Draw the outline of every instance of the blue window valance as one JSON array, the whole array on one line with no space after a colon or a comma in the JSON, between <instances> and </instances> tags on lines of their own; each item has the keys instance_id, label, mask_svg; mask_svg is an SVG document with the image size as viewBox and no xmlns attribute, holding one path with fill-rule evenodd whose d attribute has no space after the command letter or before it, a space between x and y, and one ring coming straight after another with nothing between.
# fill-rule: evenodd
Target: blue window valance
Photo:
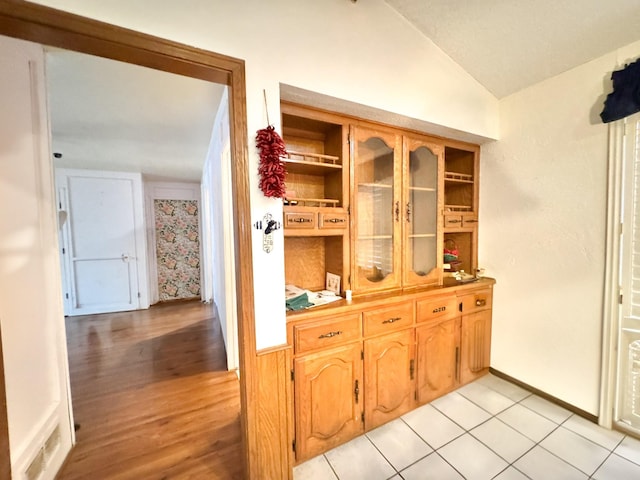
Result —
<instances>
[{"instance_id":1,"label":"blue window valance","mask_svg":"<svg viewBox=\"0 0 640 480\"><path fill-rule=\"evenodd\" d=\"M604 108L600 115L603 122L606 123L621 119L640 111L640 59L639 59L620 70L613 71L611 78L613 83L613 91L606 97Z\"/></svg>"}]
</instances>

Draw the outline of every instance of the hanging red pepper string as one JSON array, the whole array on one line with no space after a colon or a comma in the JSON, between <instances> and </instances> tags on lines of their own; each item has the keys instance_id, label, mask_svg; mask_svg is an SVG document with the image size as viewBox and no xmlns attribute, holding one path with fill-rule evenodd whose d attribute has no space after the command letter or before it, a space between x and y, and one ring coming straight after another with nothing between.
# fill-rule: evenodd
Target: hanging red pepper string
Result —
<instances>
[{"instance_id":1,"label":"hanging red pepper string","mask_svg":"<svg viewBox=\"0 0 640 480\"><path fill-rule=\"evenodd\" d=\"M258 130L256 137L256 145L260 152L260 162L258 170L260 177L259 187L266 197L279 198L284 198L285 194L285 182L286 170L284 165L281 160L282 156L286 155L286 147L283 140L271 124L267 128ZM265 94L265 108L266 106L266 92Z\"/></svg>"},{"instance_id":2,"label":"hanging red pepper string","mask_svg":"<svg viewBox=\"0 0 640 480\"><path fill-rule=\"evenodd\" d=\"M284 165L281 160L282 156L286 155L286 148L284 142L272 125L258 131L256 137L256 143L257 147L260 151L260 162L258 172L260 176L260 188L266 197L280 198L284 198L285 194L285 182L286 170Z\"/></svg>"}]
</instances>

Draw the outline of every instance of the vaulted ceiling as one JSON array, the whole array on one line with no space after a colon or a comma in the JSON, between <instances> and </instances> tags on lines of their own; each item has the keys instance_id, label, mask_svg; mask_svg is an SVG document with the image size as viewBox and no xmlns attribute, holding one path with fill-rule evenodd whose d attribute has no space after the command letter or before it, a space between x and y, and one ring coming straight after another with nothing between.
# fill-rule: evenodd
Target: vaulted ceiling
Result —
<instances>
[{"instance_id":1,"label":"vaulted ceiling","mask_svg":"<svg viewBox=\"0 0 640 480\"><path fill-rule=\"evenodd\" d=\"M640 1L633 0L384 0L498 98L502 98L529 86L573 68L640 39Z\"/></svg>"}]
</instances>

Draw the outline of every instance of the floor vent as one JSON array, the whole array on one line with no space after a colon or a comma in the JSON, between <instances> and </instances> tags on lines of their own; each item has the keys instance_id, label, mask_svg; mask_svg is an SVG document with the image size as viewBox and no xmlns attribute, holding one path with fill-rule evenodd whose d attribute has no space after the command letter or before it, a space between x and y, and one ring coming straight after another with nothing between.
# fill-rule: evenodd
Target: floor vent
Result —
<instances>
[{"instance_id":1,"label":"floor vent","mask_svg":"<svg viewBox=\"0 0 640 480\"><path fill-rule=\"evenodd\" d=\"M59 424L51 433L39 450L25 472L25 480L39 480L51 461L60 446L62 439Z\"/></svg>"}]
</instances>

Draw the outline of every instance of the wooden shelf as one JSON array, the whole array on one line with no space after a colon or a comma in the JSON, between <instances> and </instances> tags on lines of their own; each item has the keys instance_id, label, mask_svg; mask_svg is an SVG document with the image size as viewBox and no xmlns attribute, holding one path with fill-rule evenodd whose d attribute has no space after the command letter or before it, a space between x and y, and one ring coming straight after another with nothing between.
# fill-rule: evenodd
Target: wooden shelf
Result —
<instances>
[{"instance_id":1,"label":"wooden shelf","mask_svg":"<svg viewBox=\"0 0 640 480\"><path fill-rule=\"evenodd\" d=\"M286 165L287 172L305 174L327 174L342 169L340 157L336 156L320 154L299 152L295 151L288 151L287 156L282 158L282 162Z\"/></svg>"},{"instance_id":2,"label":"wooden shelf","mask_svg":"<svg viewBox=\"0 0 640 480\"><path fill-rule=\"evenodd\" d=\"M444 207L444 211L446 215L446 213L461 212L472 212L473 210L472 206L466 205L449 205L445 204Z\"/></svg>"},{"instance_id":3,"label":"wooden shelf","mask_svg":"<svg viewBox=\"0 0 640 480\"><path fill-rule=\"evenodd\" d=\"M358 241L382 240L391 240L393 239L393 235L372 235L368 236L362 236L358 237Z\"/></svg>"},{"instance_id":4,"label":"wooden shelf","mask_svg":"<svg viewBox=\"0 0 640 480\"><path fill-rule=\"evenodd\" d=\"M411 238L435 238L436 236L436 234L434 233L432 234L409 234L408 237Z\"/></svg>"},{"instance_id":5,"label":"wooden shelf","mask_svg":"<svg viewBox=\"0 0 640 480\"><path fill-rule=\"evenodd\" d=\"M340 201L335 199L324 199L306 198L290 197L286 197L285 199L291 206L291 202L297 202L294 204L298 206L319 207L338 207Z\"/></svg>"},{"instance_id":6,"label":"wooden shelf","mask_svg":"<svg viewBox=\"0 0 640 480\"><path fill-rule=\"evenodd\" d=\"M358 185L358 189L373 189L377 188L384 189L392 189L393 185L389 184L369 183L359 183Z\"/></svg>"},{"instance_id":7,"label":"wooden shelf","mask_svg":"<svg viewBox=\"0 0 640 480\"><path fill-rule=\"evenodd\" d=\"M457 183L474 184L473 175L460 173L456 172L445 172L444 177L445 181L451 183Z\"/></svg>"}]
</instances>

